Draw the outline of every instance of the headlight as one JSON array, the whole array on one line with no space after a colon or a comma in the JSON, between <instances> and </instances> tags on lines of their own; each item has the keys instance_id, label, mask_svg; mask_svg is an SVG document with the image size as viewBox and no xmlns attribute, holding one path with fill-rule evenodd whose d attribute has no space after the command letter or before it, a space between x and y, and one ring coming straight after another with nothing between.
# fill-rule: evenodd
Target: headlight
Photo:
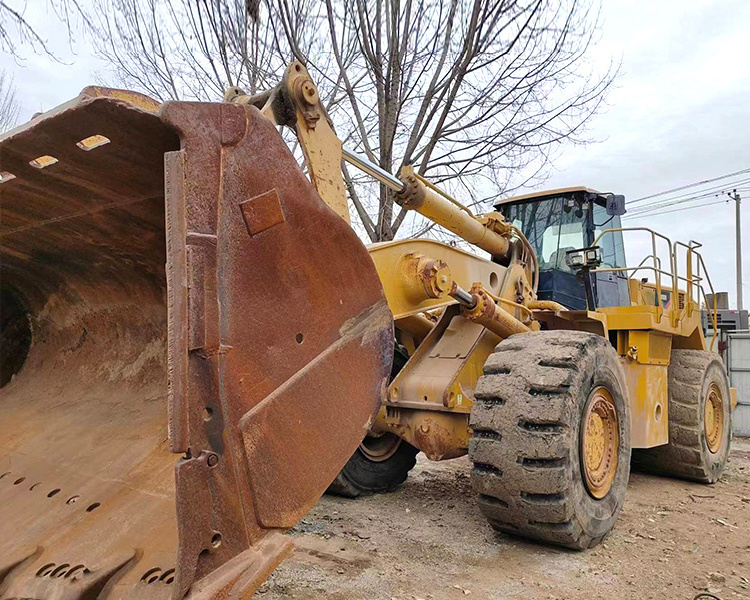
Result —
<instances>
[{"instance_id":1,"label":"headlight","mask_svg":"<svg viewBox=\"0 0 750 600\"><path fill-rule=\"evenodd\" d=\"M601 249L597 246L569 251L566 254L566 263L569 268L577 270L586 267L592 269L596 269L601 265L602 259L602 254Z\"/></svg>"},{"instance_id":2,"label":"headlight","mask_svg":"<svg viewBox=\"0 0 750 600\"><path fill-rule=\"evenodd\" d=\"M566 254L566 263L568 267L573 268L579 268L585 265L584 251L580 250L571 251Z\"/></svg>"}]
</instances>

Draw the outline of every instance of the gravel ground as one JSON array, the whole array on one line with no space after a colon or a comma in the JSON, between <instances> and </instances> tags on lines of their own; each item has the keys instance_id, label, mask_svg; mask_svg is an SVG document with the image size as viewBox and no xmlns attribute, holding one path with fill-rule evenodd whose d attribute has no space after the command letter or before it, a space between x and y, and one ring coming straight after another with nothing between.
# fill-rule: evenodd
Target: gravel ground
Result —
<instances>
[{"instance_id":1,"label":"gravel ground","mask_svg":"<svg viewBox=\"0 0 750 600\"><path fill-rule=\"evenodd\" d=\"M734 440L728 469L718 484L711 487L632 472L627 500L613 533L604 544L583 553L540 546L493 532L479 512L470 485L468 459L431 463L422 455L404 487L395 493L353 500L325 495L292 532L297 548L254 596L259 600L331 598L341 600L366 599L399 600L477 598L538 600L645 599L692 599L706 590L722 600L750 597L750 440Z\"/></svg>"}]
</instances>

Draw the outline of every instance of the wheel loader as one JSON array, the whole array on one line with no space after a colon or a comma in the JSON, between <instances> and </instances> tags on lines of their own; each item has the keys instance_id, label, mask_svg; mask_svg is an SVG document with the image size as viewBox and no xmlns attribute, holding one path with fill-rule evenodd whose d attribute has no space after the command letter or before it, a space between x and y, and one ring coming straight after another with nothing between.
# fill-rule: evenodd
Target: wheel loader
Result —
<instances>
[{"instance_id":1,"label":"wheel loader","mask_svg":"<svg viewBox=\"0 0 750 600\"><path fill-rule=\"evenodd\" d=\"M341 146L304 65L294 61L276 88L251 97L232 87L221 103L158 102L134 92L89 86L73 100L0 137L0 507L0 599L161 598L201 600L249 597L293 547L285 535L327 489L352 496L393 489L405 479L419 450L435 461L469 454L479 505L492 527L509 533L574 548L592 547L611 531L624 500L631 459L652 471L712 484L727 462L734 397L718 358L707 350L700 326L699 300L709 280L696 243L679 244L648 230L654 251L634 268L623 263L622 198L581 187L504 200L490 213L479 217L407 166L398 178ZM427 238L363 245L349 223L342 158L393 189L401 207L420 213L484 253L485 257ZM304 155L305 174L276 127L292 128Z\"/></svg>"}]
</instances>

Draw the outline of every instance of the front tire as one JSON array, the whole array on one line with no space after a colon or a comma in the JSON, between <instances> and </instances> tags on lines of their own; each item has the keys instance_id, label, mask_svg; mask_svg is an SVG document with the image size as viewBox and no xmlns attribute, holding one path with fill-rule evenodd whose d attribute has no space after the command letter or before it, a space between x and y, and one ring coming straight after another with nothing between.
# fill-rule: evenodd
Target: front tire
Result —
<instances>
[{"instance_id":1,"label":"front tire","mask_svg":"<svg viewBox=\"0 0 750 600\"><path fill-rule=\"evenodd\" d=\"M605 338L589 333L574 331L546 331L514 335L501 342L486 363L478 384L470 424L474 431L468 453L473 463L472 484L479 497L480 509L493 527L502 532L576 549L594 547L611 532L624 501L630 469L630 410L624 377L617 353Z\"/></svg>"},{"instance_id":2,"label":"front tire","mask_svg":"<svg viewBox=\"0 0 750 600\"><path fill-rule=\"evenodd\" d=\"M327 489L329 493L352 498L365 495L395 491L406 479L409 472L415 465L418 449L391 433L386 433L380 436L368 435Z\"/></svg>"}]
</instances>

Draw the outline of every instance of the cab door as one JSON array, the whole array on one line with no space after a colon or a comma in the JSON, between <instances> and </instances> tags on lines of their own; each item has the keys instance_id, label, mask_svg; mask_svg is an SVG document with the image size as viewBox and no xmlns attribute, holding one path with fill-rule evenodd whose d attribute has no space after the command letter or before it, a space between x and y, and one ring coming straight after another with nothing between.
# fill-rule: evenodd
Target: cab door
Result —
<instances>
[{"instance_id":1,"label":"cab door","mask_svg":"<svg viewBox=\"0 0 750 600\"><path fill-rule=\"evenodd\" d=\"M594 287L597 306L605 307L630 305L630 301L627 275L623 272L595 272L594 277ZM602 253L602 262L601 269L621 268L626 266L622 231L617 231L603 236L599 242ZM612 216L608 215L604 206L594 203L593 210L589 212L591 218L587 233L587 245L591 246L603 230L610 229L619 229L621 225L620 216Z\"/></svg>"}]
</instances>

